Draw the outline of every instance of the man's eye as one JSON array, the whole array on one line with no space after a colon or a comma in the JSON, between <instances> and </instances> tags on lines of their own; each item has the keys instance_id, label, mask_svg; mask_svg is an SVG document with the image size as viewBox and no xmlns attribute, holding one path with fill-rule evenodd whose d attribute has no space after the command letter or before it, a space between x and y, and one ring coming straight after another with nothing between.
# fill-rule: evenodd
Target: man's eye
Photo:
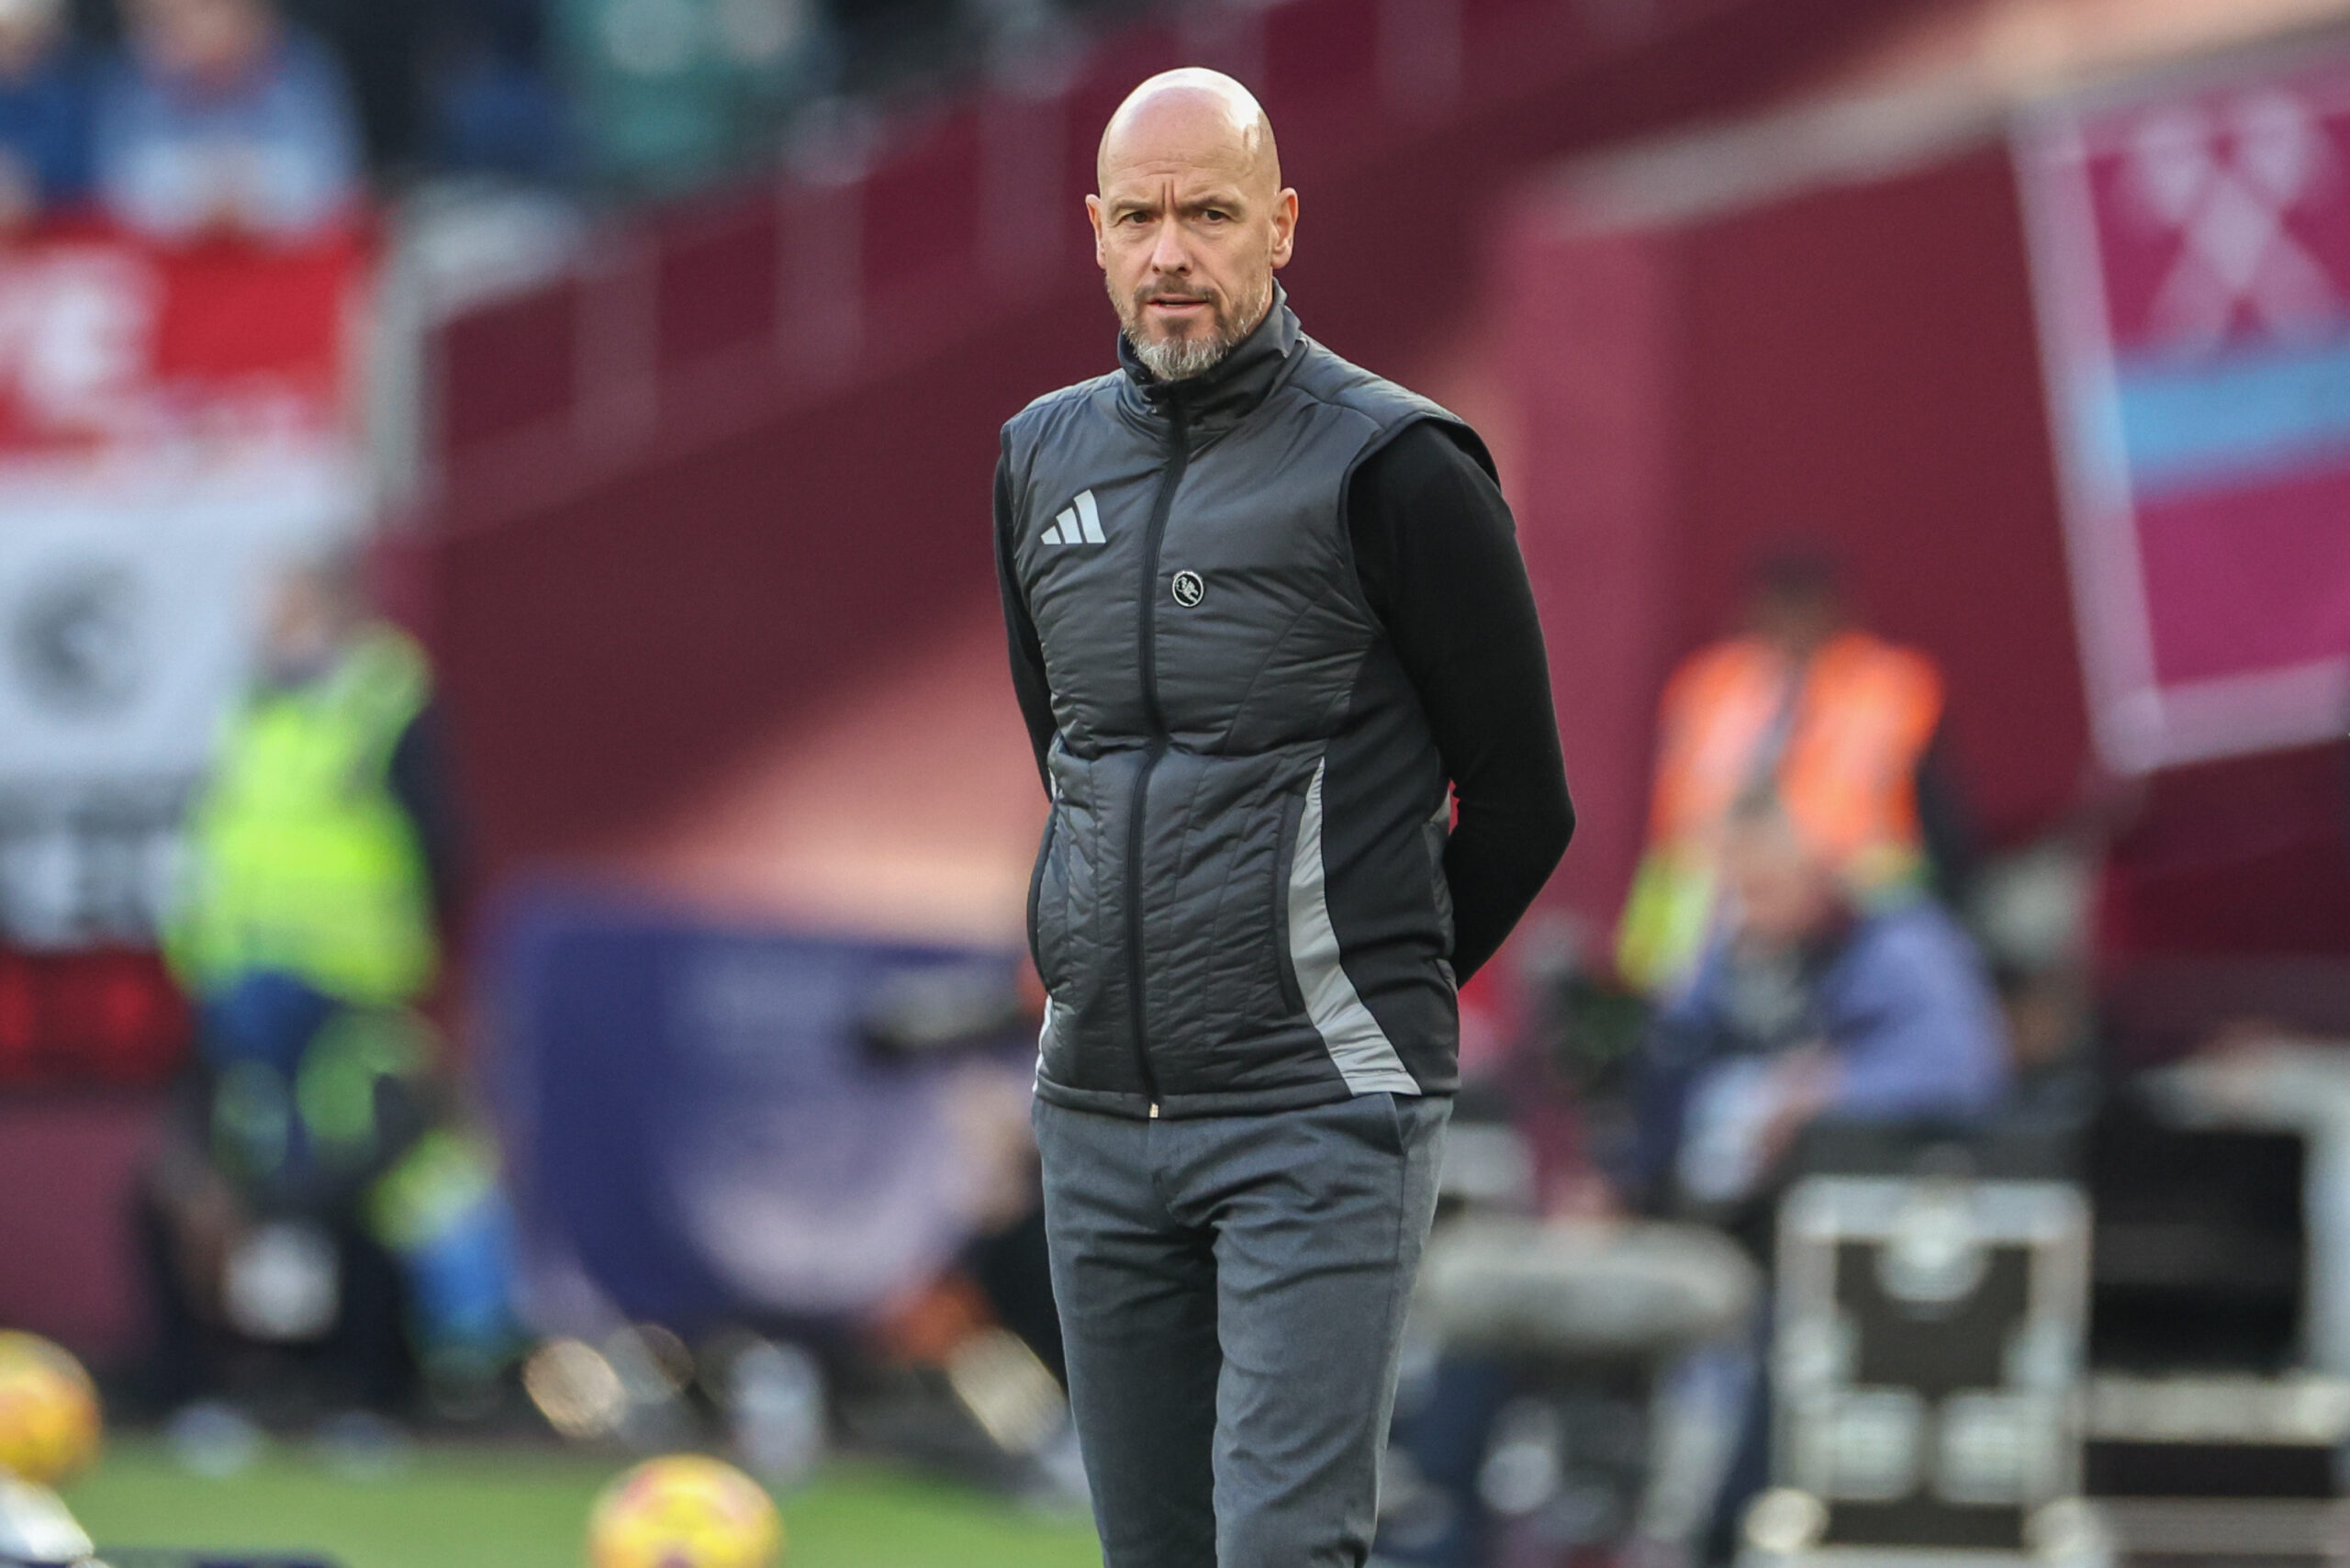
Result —
<instances>
[{"instance_id":1,"label":"man's eye","mask_svg":"<svg viewBox=\"0 0 2350 1568\"><path fill-rule=\"evenodd\" d=\"M1136 225L1149 221L1149 214L1139 211L1129 211L1122 216L1121 222L1130 225Z\"/></svg>"},{"instance_id":2,"label":"man's eye","mask_svg":"<svg viewBox=\"0 0 2350 1568\"><path fill-rule=\"evenodd\" d=\"M1212 222L1222 222L1227 220L1228 215L1221 209L1209 208L1203 211L1202 216L1204 220Z\"/></svg>"}]
</instances>

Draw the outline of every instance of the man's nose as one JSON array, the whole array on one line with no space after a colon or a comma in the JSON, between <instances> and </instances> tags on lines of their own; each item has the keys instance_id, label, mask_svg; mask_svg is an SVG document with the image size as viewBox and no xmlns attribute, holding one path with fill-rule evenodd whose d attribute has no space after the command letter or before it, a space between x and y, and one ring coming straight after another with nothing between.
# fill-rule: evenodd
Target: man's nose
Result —
<instances>
[{"instance_id":1,"label":"man's nose","mask_svg":"<svg viewBox=\"0 0 2350 1568\"><path fill-rule=\"evenodd\" d=\"M1188 273L1190 262L1180 224L1170 218L1157 226L1150 262L1153 271L1160 273Z\"/></svg>"}]
</instances>

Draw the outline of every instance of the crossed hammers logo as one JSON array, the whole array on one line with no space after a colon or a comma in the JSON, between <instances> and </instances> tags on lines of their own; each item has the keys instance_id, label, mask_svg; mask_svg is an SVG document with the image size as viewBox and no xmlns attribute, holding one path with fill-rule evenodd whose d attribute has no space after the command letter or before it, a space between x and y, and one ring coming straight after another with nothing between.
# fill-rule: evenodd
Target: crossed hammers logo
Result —
<instances>
[{"instance_id":1,"label":"crossed hammers logo","mask_svg":"<svg viewBox=\"0 0 2350 1568\"><path fill-rule=\"evenodd\" d=\"M2181 251L2154 299L2150 325L2164 346L2193 354L2216 349L2244 311L2277 338L2302 339L2329 325L2338 314L2336 292L2325 266L2287 229L2287 216L2322 192L2333 170L2331 148L2307 104L2290 93L2272 89L2244 95L2210 106L2170 106L2144 116L2131 133L2126 179L2148 214L2182 236Z\"/></svg>"}]
</instances>

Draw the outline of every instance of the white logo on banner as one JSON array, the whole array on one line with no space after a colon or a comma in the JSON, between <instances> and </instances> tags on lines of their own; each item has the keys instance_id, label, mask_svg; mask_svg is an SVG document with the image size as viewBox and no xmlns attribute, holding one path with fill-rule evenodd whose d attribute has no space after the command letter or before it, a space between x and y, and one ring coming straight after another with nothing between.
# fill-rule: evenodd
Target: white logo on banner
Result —
<instances>
[{"instance_id":1,"label":"white logo on banner","mask_svg":"<svg viewBox=\"0 0 2350 1568\"><path fill-rule=\"evenodd\" d=\"M339 248L258 256L242 270L105 238L16 244L0 255L0 944L40 948L148 941L171 891L186 797L207 766L218 728L244 681L264 582L275 565L349 532L365 501L337 388L347 383L345 313L363 263ZM287 312L257 346L248 319L263 294Z\"/></svg>"},{"instance_id":2,"label":"white logo on banner","mask_svg":"<svg viewBox=\"0 0 2350 1568\"><path fill-rule=\"evenodd\" d=\"M2157 110L2140 120L2130 138L2129 179L2148 211L2183 238L2182 249L2153 303L2153 325L2158 337L2176 348L2200 353L2217 346L2244 310L2275 335L2299 338L2330 323L2337 313L2337 294L2324 267L2287 228L2286 217L2322 192L2333 170L2330 146L2308 105L2291 93L2271 90L2244 95L2213 107L2178 106Z\"/></svg>"},{"instance_id":3,"label":"white logo on banner","mask_svg":"<svg viewBox=\"0 0 2350 1568\"><path fill-rule=\"evenodd\" d=\"M108 488L23 481L0 462L0 941L43 948L146 938L167 896L186 791L207 766L219 718L243 680L260 588L271 564L299 553L352 510L353 480L332 453L286 453L245 465L115 470Z\"/></svg>"}]
</instances>

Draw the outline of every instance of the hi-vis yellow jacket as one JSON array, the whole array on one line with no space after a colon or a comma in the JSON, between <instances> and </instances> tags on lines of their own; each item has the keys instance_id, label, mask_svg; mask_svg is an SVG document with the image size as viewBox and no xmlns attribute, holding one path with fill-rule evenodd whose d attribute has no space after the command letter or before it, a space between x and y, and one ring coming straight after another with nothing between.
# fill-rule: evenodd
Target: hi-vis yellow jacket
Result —
<instances>
[{"instance_id":1,"label":"hi-vis yellow jacket","mask_svg":"<svg viewBox=\"0 0 2350 1568\"><path fill-rule=\"evenodd\" d=\"M428 698L431 679L421 650L397 631L376 627L363 635L329 677L299 689L257 691L229 723L213 777L194 805L188 823L189 872L165 947L184 984L198 996L218 990L243 973L270 969L294 975L337 1000L364 1006L390 1006L411 1000L431 982L438 959L427 867L412 824L391 793L387 773L394 748Z\"/></svg>"}]
</instances>

